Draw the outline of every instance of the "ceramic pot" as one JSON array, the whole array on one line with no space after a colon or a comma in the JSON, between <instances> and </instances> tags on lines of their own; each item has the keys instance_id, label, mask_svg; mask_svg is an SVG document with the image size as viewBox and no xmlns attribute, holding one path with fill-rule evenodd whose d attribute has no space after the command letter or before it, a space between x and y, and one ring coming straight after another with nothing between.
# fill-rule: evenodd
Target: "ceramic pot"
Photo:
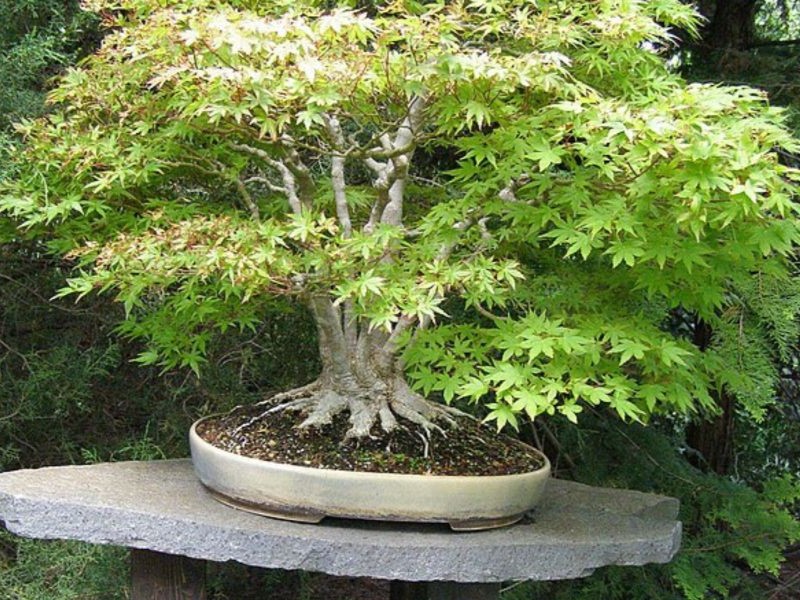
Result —
<instances>
[{"instance_id":1,"label":"ceramic pot","mask_svg":"<svg viewBox=\"0 0 800 600\"><path fill-rule=\"evenodd\" d=\"M445 522L458 531L489 529L514 523L535 506L542 494L550 473L550 462L541 454L545 466L533 471L519 474L491 476L447 476L358 472L305 467L259 460L224 451L203 440L195 429L202 420L194 424L190 431L190 445L193 464L199 479L217 500L241 509L277 518L305 522L318 522L326 516L376 520L422 522Z\"/></svg>"}]
</instances>

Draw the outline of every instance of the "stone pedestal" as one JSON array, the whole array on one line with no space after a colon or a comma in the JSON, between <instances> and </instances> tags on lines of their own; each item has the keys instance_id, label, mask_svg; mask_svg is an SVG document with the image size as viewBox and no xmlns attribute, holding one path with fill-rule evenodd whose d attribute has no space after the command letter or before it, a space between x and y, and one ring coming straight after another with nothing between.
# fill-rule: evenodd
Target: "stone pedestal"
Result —
<instances>
[{"instance_id":1,"label":"stone pedestal","mask_svg":"<svg viewBox=\"0 0 800 600\"><path fill-rule=\"evenodd\" d=\"M279 521L231 509L215 502L198 482L188 460L112 463L15 471L0 474L0 518L9 530L24 537L69 539L129 547L159 554L134 554L133 577L145 591L133 596L134 600L203 599L201 570L196 562L155 565L160 555L217 561L232 560L259 567L318 571L334 575L371 577L407 582L433 582L423 590L430 600L496 598L502 581L571 579L588 575L596 568L607 565L640 565L652 562L669 562L679 547L681 529L677 501L667 497L552 480L540 505L527 521L504 529L473 533L452 533L445 525L388 523L328 519L316 525ZM185 581L185 590L156 592L160 584L143 582L148 578L161 581ZM393 599L406 600L414 588L400 583L393 585Z\"/></svg>"}]
</instances>

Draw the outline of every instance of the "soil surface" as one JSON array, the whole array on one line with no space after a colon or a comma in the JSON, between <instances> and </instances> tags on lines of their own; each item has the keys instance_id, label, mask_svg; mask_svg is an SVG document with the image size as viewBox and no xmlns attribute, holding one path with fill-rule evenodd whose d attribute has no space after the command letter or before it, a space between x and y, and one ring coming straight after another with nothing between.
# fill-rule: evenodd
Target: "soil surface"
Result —
<instances>
[{"instance_id":1,"label":"soil surface","mask_svg":"<svg viewBox=\"0 0 800 600\"><path fill-rule=\"evenodd\" d=\"M472 419L460 418L457 429L449 428L443 433L434 430L427 438L417 425L399 419L400 427L388 435L375 426L373 438L343 441L349 425L346 414L339 415L332 424L317 428L299 429L304 415L294 412L280 412L262 418L234 435L230 433L262 411L265 407L241 407L225 415L208 418L197 425L197 434L207 442L226 451L262 460L316 468L373 472L444 475L505 475L531 471L543 467L543 460L534 449L508 436L502 435Z\"/></svg>"}]
</instances>

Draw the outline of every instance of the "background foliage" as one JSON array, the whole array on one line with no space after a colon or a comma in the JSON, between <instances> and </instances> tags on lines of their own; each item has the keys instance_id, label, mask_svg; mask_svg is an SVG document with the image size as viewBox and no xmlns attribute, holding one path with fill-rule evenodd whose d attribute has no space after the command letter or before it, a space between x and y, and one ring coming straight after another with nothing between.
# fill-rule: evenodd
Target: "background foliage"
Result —
<instances>
[{"instance_id":1,"label":"background foliage","mask_svg":"<svg viewBox=\"0 0 800 600\"><path fill-rule=\"evenodd\" d=\"M94 296L81 304L50 300L68 274L71 265L52 259L37 244L20 241L7 232L0 254L0 469L124 459L149 459L185 455L184 431L196 415L249 401L270 389L282 389L307 381L318 369L316 356L299 354L299 348L313 348L313 327L303 312L276 312L258 335L228 334L214 342L206 372L199 383L192 373L144 368L130 363L142 348L114 334L119 309ZM520 435L546 449L561 475L591 484L625 487L668 494L680 498L685 531L682 551L671 565L605 569L581 581L515 586L502 597L523 600L551 598L766 598L773 592L779 562L785 553L798 552L797 489L786 475L800 475L800 391L798 377L800 354L794 349L777 356L754 345L741 360L755 380L781 378L779 401L758 420L734 404L730 469L717 474L686 440L690 422L659 420L647 427L622 425L601 411L584 414L579 428L557 417L535 427L523 424ZM8 125L15 119L40 113L48 78L95 46L100 35L94 15L77 11L77 3L50 0L28 0L0 5L0 134L5 152L13 152L16 141ZM125 597L125 551L69 543L24 541L4 533L0 539L0 598L10 600L101 598ZM800 60L796 44L757 45L797 37L794 2L761 2L751 47L736 45L709 47L687 40L676 63L695 79L755 84L769 91L774 102L792 107L800 104L797 76ZM233 567L214 571L213 598L245 598L253 586L287 586L285 574L258 575ZM691 339L697 324L678 314L671 325ZM769 305L743 301L742 306L768 321Z\"/></svg>"},{"instance_id":2,"label":"background foliage","mask_svg":"<svg viewBox=\"0 0 800 600\"><path fill-rule=\"evenodd\" d=\"M80 10L78 0L17 0L0 4L0 122L0 152L11 152L15 141L10 134L12 123L24 117L37 116L43 109L44 92L47 86L47 80L63 68L94 48L100 39L99 20L95 14Z\"/></svg>"}]
</instances>

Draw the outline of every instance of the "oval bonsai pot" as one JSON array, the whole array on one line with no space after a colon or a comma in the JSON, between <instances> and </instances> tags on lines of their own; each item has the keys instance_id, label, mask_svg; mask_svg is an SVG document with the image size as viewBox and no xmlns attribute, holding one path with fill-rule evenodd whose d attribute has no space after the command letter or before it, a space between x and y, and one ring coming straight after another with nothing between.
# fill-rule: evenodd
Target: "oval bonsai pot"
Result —
<instances>
[{"instance_id":1,"label":"oval bonsai pot","mask_svg":"<svg viewBox=\"0 0 800 600\"><path fill-rule=\"evenodd\" d=\"M195 429L202 419L191 426L190 445L193 464L199 479L217 500L240 509L277 518L306 522L318 522L326 516L375 520L422 522L446 522L456 531L480 530L504 526L516 522L540 500L550 473L550 464L546 457L534 449L542 458L544 466L531 472L509 475L485 476L448 476L360 472L304 467L249 458L220 449L202 439Z\"/></svg>"}]
</instances>

